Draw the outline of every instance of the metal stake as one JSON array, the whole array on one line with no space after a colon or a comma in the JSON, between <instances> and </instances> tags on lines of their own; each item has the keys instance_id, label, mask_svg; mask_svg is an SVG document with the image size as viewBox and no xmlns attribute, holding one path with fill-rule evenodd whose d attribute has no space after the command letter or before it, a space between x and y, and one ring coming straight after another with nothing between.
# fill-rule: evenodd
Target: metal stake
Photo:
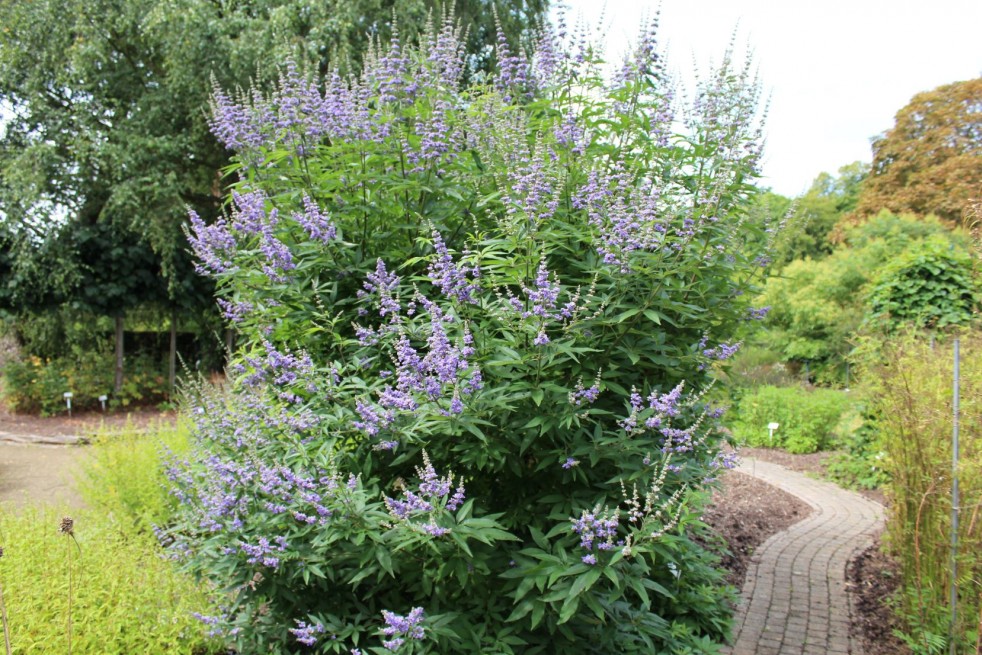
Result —
<instances>
[{"instance_id":1,"label":"metal stake","mask_svg":"<svg viewBox=\"0 0 982 655\"><path fill-rule=\"evenodd\" d=\"M959 382L960 372L959 368L960 352L959 338L954 340L953 408L952 461L952 500L951 519L952 523L951 536L950 589L951 618L949 640L949 655L956 655L956 633L957 611L957 564L960 498L959 493L958 463L959 459Z\"/></svg>"}]
</instances>

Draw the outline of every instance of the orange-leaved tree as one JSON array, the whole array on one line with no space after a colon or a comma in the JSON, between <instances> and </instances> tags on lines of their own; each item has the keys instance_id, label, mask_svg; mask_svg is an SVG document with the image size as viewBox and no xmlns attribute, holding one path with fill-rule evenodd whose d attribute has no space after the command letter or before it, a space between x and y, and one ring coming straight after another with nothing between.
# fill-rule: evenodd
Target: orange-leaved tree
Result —
<instances>
[{"instance_id":1,"label":"orange-leaved tree","mask_svg":"<svg viewBox=\"0 0 982 655\"><path fill-rule=\"evenodd\" d=\"M952 83L915 95L911 102L897 113L894 127L874 140L872 169L863 186L854 217L861 218L875 214L884 208L896 213L933 214L951 223L962 224L966 218L971 201L982 196L982 77L972 80Z\"/></svg>"}]
</instances>

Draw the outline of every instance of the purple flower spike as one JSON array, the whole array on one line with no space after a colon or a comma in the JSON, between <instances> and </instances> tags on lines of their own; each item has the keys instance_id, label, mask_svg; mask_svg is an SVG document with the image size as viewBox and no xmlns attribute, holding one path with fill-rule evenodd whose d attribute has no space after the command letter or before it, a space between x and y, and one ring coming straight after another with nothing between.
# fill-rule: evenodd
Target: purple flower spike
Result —
<instances>
[{"instance_id":1,"label":"purple flower spike","mask_svg":"<svg viewBox=\"0 0 982 655\"><path fill-rule=\"evenodd\" d=\"M423 608L415 606L408 615L402 616L384 609L382 613L385 625L382 629L382 635L391 638L383 642L383 646L389 650L394 651L404 644L406 639L415 640L422 640L425 636L425 630L422 624L425 620Z\"/></svg>"},{"instance_id":2,"label":"purple flower spike","mask_svg":"<svg viewBox=\"0 0 982 655\"><path fill-rule=\"evenodd\" d=\"M324 243L328 243L336 238L336 227L327 214L323 212L311 198L305 194L303 198L304 212L296 212L292 215L294 219L312 239Z\"/></svg>"},{"instance_id":3,"label":"purple flower spike","mask_svg":"<svg viewBox=\"0 0 982 655\"><path fill-rule=\"evenodd\" d=\"M297 627L288 630L295 636L298 642L307 646L312 646L316 644L318 640L316 635L325 633L325 629L323 625L319 623L309 624L300 620L295 620Z\"/></svg>"},{"instance_id":4,"label":"purple flower spike","mask_svg":"<svg viewBox=\"0 0 982 655\"><path fill-rule=\"evenodd\" d=\"M444 296L464 303L477 304L477 300L474 295L479 288L477 284L469 280L468 275L475 279L481 274L477 266L470 268L462 267L454 262L439 232L434 230L432 234L436 258L430 264L427 271L429 277L434 286L440 289Z\"/></svg>"}]
</instances>

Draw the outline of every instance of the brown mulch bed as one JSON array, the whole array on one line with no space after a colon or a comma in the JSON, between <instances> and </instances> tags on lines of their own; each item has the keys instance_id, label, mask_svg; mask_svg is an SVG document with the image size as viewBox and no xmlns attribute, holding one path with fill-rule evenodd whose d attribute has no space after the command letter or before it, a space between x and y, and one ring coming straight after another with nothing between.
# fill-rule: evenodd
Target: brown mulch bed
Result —
<instances>
[{"instance_id":1,"label":"brown mulch bed","mask_svg":"<svg viewBox=\"0 0 982 655\"><path fill-rule=\"evenodd\" d=\"M49 417L41 417L34 415L12 413L0 404L0 432L28 435L49 436L75 435L80 436L88 436L103 430L137 429L142 430L161 422L172 423L176 420L176 414L172 412L162 412L153 408L138 408L123 412L76 412L70 417L66 413Z\"/></svg>"},{"instance_id":2,"label":"brown mulch bed","mask_svg":"<svg viewBox=\"0 0 982 655\"><path fill-rule=\"evenodd\" d=\"M911 651L905 643L893 634L893 630L899 627L899 623L888 607L887 600L898 588L900 581L897 565L880 549L880 535L873 544L851 560L847 569L847 579L857 615L851 627L853 634L861 637L866 655L910 655Z\"/></svg>"}]
</instances>

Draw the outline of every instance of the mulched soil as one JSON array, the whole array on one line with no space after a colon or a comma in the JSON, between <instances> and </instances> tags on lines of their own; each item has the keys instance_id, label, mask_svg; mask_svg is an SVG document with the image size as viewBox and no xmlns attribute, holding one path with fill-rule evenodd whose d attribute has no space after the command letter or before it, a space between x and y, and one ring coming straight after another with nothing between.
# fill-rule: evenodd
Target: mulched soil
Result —
<instances>
[{"instance_id":1,"label":"mulched soil","mask_svg":"<svg viewBox=\"0 0 982 655\"><path fill-rule=\"evenodd\" d=\"M898 589L900 580L896 564L881 551L878 535L875 543L863 551L850 562L847 571L847 578L858 616L854 619L851 629L854 635L858 635L862 638L866 655L910 655L912 651L892 631L900 625L887 607L888 598Z\"/></svg>"},{"instance_id":2,"label":"mulched soil","mask_svg":"<svg viewBox=\"0 0 982 655\"><path fill-rule=\"evenodd\" d=\"M161 412L153 408L138 408L124 412L76 412L70 417L65 413L50 417L41 417L32 415L11 413L0 403L0 432L5 432L22 435L55 436L75 435L86 437L104 430L138 429L143 430L158 422L174 422L177 415L173 412Z\"/></svg>"}]
</instances>

